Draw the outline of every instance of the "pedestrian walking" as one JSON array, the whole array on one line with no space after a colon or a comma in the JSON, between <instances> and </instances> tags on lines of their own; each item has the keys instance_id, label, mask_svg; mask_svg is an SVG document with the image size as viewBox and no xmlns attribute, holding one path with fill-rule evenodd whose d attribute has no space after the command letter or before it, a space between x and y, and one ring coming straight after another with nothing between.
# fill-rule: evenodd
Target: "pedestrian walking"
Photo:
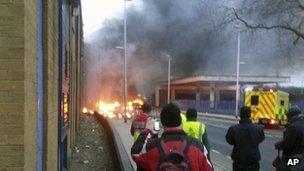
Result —
<instances>
[{"instance_id":1,"label":"pedestrian walking","mask_svg":"<svg viewBox=\"0 0 304 171\"><path fill-rule=\"evenodd\" d=\"M231 145L233 145L233 150L231 156L233 163L233 171L259 171L260 166L259 163L261 157L259 149L259 145L265 138L264 132L262 127L258 125L252 123L251 118L250 120L251 111L250 107L243 106L240 110L240 119L239 124L230 127L227 132L226 137L226 141Z\"/></svg>"},{"instance_id":2,"label":"pedestrian walking","mask_svg":"<svg viewBox=\"0 0 304 171\"><path fill-rule=\"evenodd\" d=\"M207 148L208 152L210 152L210 145L208 139L206 125L203 123L199 121L197 121L197 110L193 108L189 108L186 113L186 120L183 124L183 129L186 133L187 135L197 139L202 142L203 142L204 146ZM211 153L207 153L209 154Z\"/></svg>"},{"instance_id":3,"label":"pedestrian walking","mask_svg":"<svg viewBox=\"0 0 304 171\"><path fill-rule=\"evenodd\" d=\"M161 137L154 139L150 139L150 141L146 141L146 139L150 133L153 133L153 125L148 125L146 129L142 133L132 146L131 153L133 159L136 163L138 165L147 171L170 170L175 170L210 171L212 170L212 166L207 156L207 151L203 144L199 141L186 135L184 131L182 131L181 127L181 121L180 110L178 106L172 103L170 103L163 108L160 115L161 124L163 125L164 131Z\"/></svg>"},{"instance_id":4,"label":"pedestrian walking","mask_svg":"<svg viewBox=\"0 0 304 171\"><path fill-rule=\"evenodd\" d=\"M277 170L282 171L303 171L304 169L304 115L298 107L291 107L287 113L287 115L288 125L284 133L283 140L278 142L274 145L277 150L283 151L283 155L281 157L277 166Z\"/></svg>"}]
</instances>

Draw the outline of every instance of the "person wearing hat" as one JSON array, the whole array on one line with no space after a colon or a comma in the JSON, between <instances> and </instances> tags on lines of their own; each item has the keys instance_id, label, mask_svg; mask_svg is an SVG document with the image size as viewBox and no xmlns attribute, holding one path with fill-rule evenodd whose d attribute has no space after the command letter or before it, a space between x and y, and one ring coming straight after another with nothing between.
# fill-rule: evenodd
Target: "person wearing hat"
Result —
<instances>
[{"instance_id":1,"label":"person wearing hat","mask_svg":"<svg viewBox=\"0 0 304 171\"><path fill-rule=\"evenodd\" d=\"M132 157L136 164L142 168L147 171L154 171L161 170L165 167L175 170L177 170L173 168L180 167L186 167L190 170L197 171L209 171L213 170L212 165L207 156L208 151L206 149L203 144L199 141L186 135L186 134L181 128L181 121L180 110L178 106L172 103L165 105L160 114L160 121L163 126L164 130L160 138L151 139L148 141L146 140L149 134L153 132L153 125L148 125L146 129L141 133L139 137L134 143L131 149L131 153ZM178 160L174 162L170 161L168 156L172 157L178 155L182 160ZM172 156L167 153L173 154L173 152L177 150L183 153L176 153Z\"/></svg>"},{"instance_id":2,"label":"person wearing hat","mask_svg":"<svg viewBox=\"0 0 304 171\"><path fill-rule=\"evenodd\" d=\"M230 127L227 132L226 137L226 141L231 145L233 145L233 149L231 154L231 158L233 161L233 171L259 171L260 166L259 163L261 157L259 149L259 145L265 138L264 132L262 127L258 125L252 123L250 118L251 114L251 110L250 107L244 106L240 110L240 119L239 124Z\"/></svg>"},{"instance_id":3,"label":"person wearing hat","mask_svg":"<svg viewBox=\"0 0 304 171\"><path fill-rule=\"evenodd\" d=\"M289 157L293 158L292 156L296 156L294 158L301 158L298 164L304 167L304 116L298 106L293 106L295 107L292 107L288 110L287 115L288 125L284 133L283 140L278 142L274 145L277 150L282 150L283 152L283 156L287 158ZM289 161L287 160L282 159L285 164L286 167L287 165L286 163ZM304 170L304 168L301 169Z\"/></svg>"},{"instance_id":4,"label":"person wearing hat","mask_svg":"<svg viewBox=\"0 0 304 171\"><path fill-rule=\"evenodd\" d=\"M210 152L210 146L207 135L206 126L206 125L201 122L197 121L197 110L193 108L189 108L186 113L186 120L183 124L183 129L186 133L187 135L197 139L203 143L209 152Z\"/></svg>"}]
</instances>

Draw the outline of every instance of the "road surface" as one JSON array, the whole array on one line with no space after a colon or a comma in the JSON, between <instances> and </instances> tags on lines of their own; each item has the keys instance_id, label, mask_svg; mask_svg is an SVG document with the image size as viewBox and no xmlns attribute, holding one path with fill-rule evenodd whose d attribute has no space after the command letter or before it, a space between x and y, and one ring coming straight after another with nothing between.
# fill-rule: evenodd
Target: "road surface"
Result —
<instances>
[{"instance_id":1,"label":"road surface","mask_svg":"<svg viewBox=\"0 0 304 171\"><path fill-rule=\"evenodd\" d=\"M232 146L227 143L225 139L225 135L230 125L236 124L232 121L225 121L218 119L212 119L199 117L199 120L203 121L207 126L208 137L211 145L212 151L213 152L218 155L219 158L221 158L221 164L231 168L231 164L232 162L230 158L230 154L232 150ZM266 171L276 170L272 167L272 162L273 160L276 156L277 152L274 148L274 143L282 139L283 130L265 130L265 138L264 142L260 145L260 149L262 158L260 163L261 165L261 170Z\"/></svg>"}]
</instances>

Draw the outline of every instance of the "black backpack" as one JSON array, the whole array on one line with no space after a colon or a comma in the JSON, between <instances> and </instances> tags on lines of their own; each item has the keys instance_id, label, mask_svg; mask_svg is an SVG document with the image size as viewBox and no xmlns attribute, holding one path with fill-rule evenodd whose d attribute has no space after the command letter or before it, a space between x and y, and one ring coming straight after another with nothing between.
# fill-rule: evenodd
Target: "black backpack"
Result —
<instances>
[{"instance_id":1,"label":"black backpack","mask_svg":"<svg viewBox=\"0 0 304 171\"><path fill-rule=\"evenodd\" d=\"M191 170L188 163L187 156L187 152L189 145L188 141L184 139L180 148L176 148L168 149L165 145L164 141L162 140L161 139L158 143L158 149L160 153L160 163L159 170L162 171L189 171Z\"/></svg>"}]
</instances>

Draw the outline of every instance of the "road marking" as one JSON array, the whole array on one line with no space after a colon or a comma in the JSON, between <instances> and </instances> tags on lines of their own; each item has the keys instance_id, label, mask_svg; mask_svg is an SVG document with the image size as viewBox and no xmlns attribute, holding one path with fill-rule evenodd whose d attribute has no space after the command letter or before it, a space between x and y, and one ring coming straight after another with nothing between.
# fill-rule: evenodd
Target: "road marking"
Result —
<instances>
[{"instance_id":1,"label":"road marking","mask_svg":"<svg viewBox=\"0 0 304 171\"><path fill-rule=\"evenodd\" d=\"M209 124L207 123L205 124L211 126L224 129L228 129L229 128L221 125Z\"/></svg>"},{"instance_id":2,"label":"road marking","mask_svg":"<svg viewBox=\"0 0 304 171\"><path fill-rule=\"evenodd\" d=\"M216 150L212 149L211 151L213 151L215 153L220 154L220 152Z\"/></svg>"},{"instance_id":3,"label":"road marking","mask_svg":"<svg viewBox=\"0 0 304 171\"><path fill-rule=\"evenodd\" d=\"M266 137L275 138L283 138L283 136L279 135L275 135L265 134Z\"/></svg>"},{"instance_id":4,"label":"road marking","mask_svg":"<svg viewBox=\"0 0 304 171\"><path fill-rule=\"evenodd\" d=\"M267 134L264 135L267 137L273 138L274 136Z\"/></svg>"}]
</instances>

